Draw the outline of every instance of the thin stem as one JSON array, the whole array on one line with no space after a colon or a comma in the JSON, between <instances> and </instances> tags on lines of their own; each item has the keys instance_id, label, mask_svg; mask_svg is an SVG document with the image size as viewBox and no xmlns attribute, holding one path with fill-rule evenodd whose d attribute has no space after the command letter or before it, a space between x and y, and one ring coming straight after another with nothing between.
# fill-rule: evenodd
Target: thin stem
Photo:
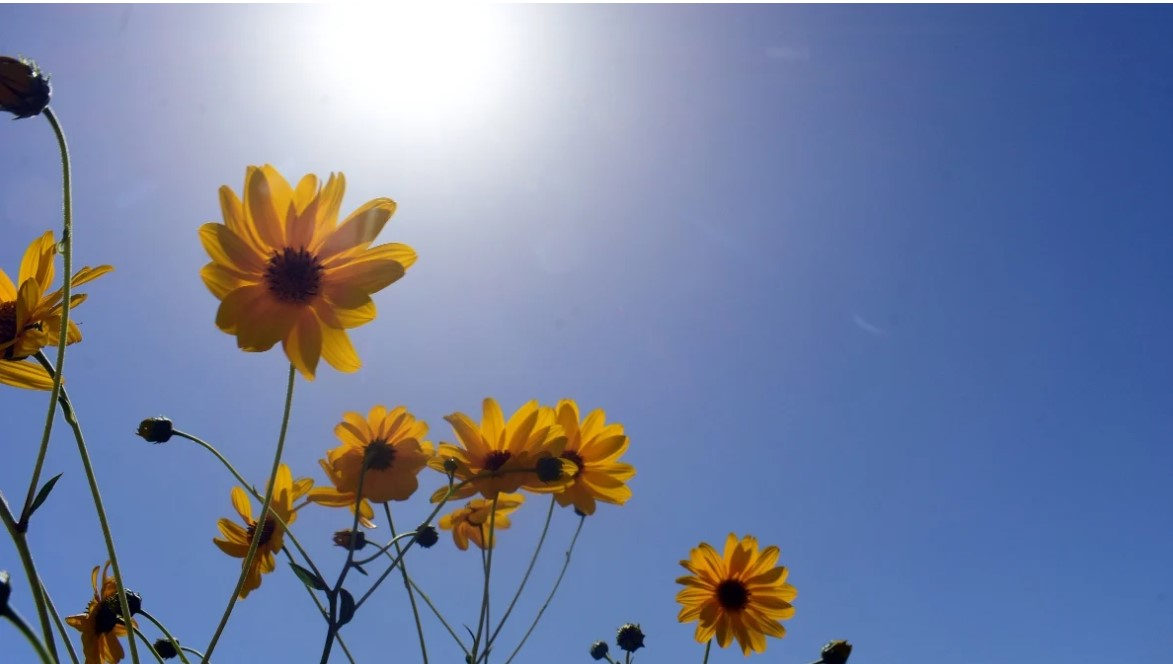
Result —
<instances>
[{"instance_id":1,"label":"thin stem","mask_svg":"<svg viewBox=\"0 0 1173 664\"><path fill-rule=\"evenodd\" d=\"M270 503L273 495L276 476L279 469L289 422L296 374L296 368L290 363L284 408L280 431L273 462L259 518L256 523L264 525L270 512ZM211 640L205 650L205 659L210 658L226 625L245 582L256 553L264 528L258 527L252 540L242 566L242 570L237 583Z\"/></svg>"},{"instance_id":2,"label":"thin stem","mask_svg":"<svg viewBox=\"0 0 1173 664\"><path fill-rule=\"evenodd\" d=\"M481 529L481 539L484 546L481 551L485 555L484 562L484 581L481 611L479 616L476 635L473 642L472 651L473 663L479 661L478 648L481 644L482 629L487 632L489 605L490 577L491 571L493 549L495 548L495 519L499 496L499 493L495 493L491 504L488 537L486 539L482 524ZM484 656L487 663L488 649L486 645Z\"/></svg>"},{"instance_id":3,"label":"thin stem","mask_svg":"<svg viewBox=\"0 0 1173 664\"><path fill-rule=\"evenodd\" d=\"M415 531L411 531L393 536L392 540L385 545L381 546L373 555L353 563L355 565L365 565L382 556L387 553L393 546L397 548L397 552L401 555L402 551L399 551L399 543L401 540L413 538L417 535ZM391 560L400 560L397 556Z\"/></svg>"},{"instance_id":4,"label":"thin stem","mask_svg":"<svg viewBox=\"0 0 1173 664\"><path fill-rule=\"evenodd\" d=\"M48 651L29 626L14 608L9 606L0 612L0 616L6 618L16 626L36 651L41 660L45 664L54 664L57 660Z\"/></svg>"},{"instance_id":5,"label":"thin stem","mask_svg":"<svg viewBox=\"0 0 1173 664\"><path fill-rule=\"evenodd\" d=\"M413 590L418 593L437 618L450 634L467 657L471 655L468 650L458 635L444 618L430 598L414 581L409 578L409 582Z\"/></svg>"},{"instance_id":6,"label":"thin stem","mask_svg":"<svg viewBox=\"0 0 1173 664\"><path fill-rule=\"evenodd\" d=\"M329 622L330 618L327 609L324 607L312 588L303 584L303 586L315 604L324 619ZM356 664L354 659L341 635L336 635L336 640L351 664ZM288 549L282 549L291 564L296 562Z\"/></svg>"},{"instance_id":7,"label":"thin stem","mask_svg":"<svg viewBox=\"0 0 1173 664\"><path fill-rule=\"evenodd\" d=\"M425 638L417 605L406 568L406 564L402 559L403 551L395 537L396 533L390 509L389 503L384 501L383 506L395 547L401 561L399 566L409 600L415 624L420 645L423 664L428 664L428 658Z\"/></svg>"},{"instance_id":8,"label":"thin stem","mask_svg":"<svg viewBox=\"0 0 1173 664\"><path fill-rule=\"evenodd\" d=\"M42 592L48 608L49 613L53 620L59 634L62 637L71 660L75 664L79 662L78 658L68 634L65 629L65 625L55 607L47 590L42 582L41 586Z\"/></svg>"},{"instance_id":9,"label":"thin stem","mask_svg":"<svg viewBox=\"0 0 1173 664\"><path fill-rule=\"evenodd\" d=\"M327 664L333 643L340 627L338 612L338 599L345 579L354 562L355 547L347 546L347 558L333 589L329 591L330 605L330 615L328 631L321 659L321 664ZM352 534L358 531L365 477L368 467L367 459L364 459L359 475L357 486L351 532Z\"/></svg>"},{"instance_id":10,"label":"thin stem","mask_svg":"<svg viewBox=\"0 0 1173 664\"><path fill-rule=\"evenodd\" d=\"M62 386L59 400L63 416L73 431L103 535L110 562L116 583L121 615L132 616L128 602L123 577L115 548L113 537L105 511L98 484L88 452L78 418L66 389ZM132 660L135 664L139 662L137 646L133 638L128 638ZM37 358L47 370L53 371L41 353Z\"/></svg>"},{"instance_id":11,"label":"thin stem","mask_svg":"<svg viewBox=\"0 0 1173 664\"><path fill-rule=\"evenodd\" d=\"M148 651L153 655L159 664L166 664L160 654L155 649L153 645L146 635L141 632L137 627L132 626L133 633L140 638L147 647ZM127 640L133 641L133 637Z\"/></svg>"},{"instance_id":12,"label":"thin stem","mask_svg":"<svg viewBox=\"0 0 1173 664\"><path fill-rule=\"evenodd\" d=\"M515 594L494 631L487 641L486 653L493 644L520 597L534 568L549 529L556 500L552 496L543 528L531 559Z\"/></svg>"},{"instance_id":13,"label":"thin stem","mask_svg":"<svg viewBox=\"0 0 1173 664\"><path fill-rule=\"evenodd\" d=\"M577 527L569 547L565 553L565 561L554 585L541 608L520 642L507 660L505 664L510 664L524 645L535 628L546 610L549 606L569 566L574 548L585 521L585 515L580 517L580 521Z\"/></svg>"},{"instance_id":14,"label":"thin stem","mask_svg":"<svg viewBox=\"0 0 1173 664\"><path fill-rule=\"evenodd\" d=\"M52 428L60 395L64 363L68 338L69 315L71 306L72 254L72 206L70 157L64 132L52 108L46 108L44 114L53 129L59 148L62 171L63 227L62 236L63 279L60 328L51 395L41 442L20 520L21 532L27 531L29 514L38 485L49 443ZM49 284L41 284L42 289Z\"/></svg>"},{"instance_id":15,"label":"thin stem","mask_svg":"<svg viewBox=\"0 0 1173 664\"><path fill-rule=\"evenodd\" d=\"M155 625L162 633L175 649L181 661L185 664L191 664L184 654L179 643L162 623L145 610L140 609L139 614Z\"/></svg>"},{"instance_id":16,"label":"thin stem","mask_svg":"<svg viewBox=\"0 0 1173 664\"><path fill-rule=\"evenodd\" d=\"M712 638L706 644L705 652L704 653L704 657L701 664L707 664L709 657L710 652L712 643Z\"/></svg>"},{"instance_id":17,"label":"thin stem","mask_svg":"<svg viewBox=\"0 0 1173 664\"><path fill-rule=\"evenodd\" d=\"M193 648L185 646L181 646L179 650L193 654L199 657L202 661L206 661L203 654L199 651Z\"/></svg>"},{"instance_id":18,"label":"thin stem","mask_svg":"<svg viewBox=\"0 0 1173 664\"><path fill-rule=\"evenodd\" d=\"M2 492L0 492L0 517L9 533L17 549L28 582L34 599L46 644L55 662L58 657L53 638L48 612L47 595L43 591L43 587L32 557L31 551L24 533L20 529Z\"/></svg>"}]
</instances>

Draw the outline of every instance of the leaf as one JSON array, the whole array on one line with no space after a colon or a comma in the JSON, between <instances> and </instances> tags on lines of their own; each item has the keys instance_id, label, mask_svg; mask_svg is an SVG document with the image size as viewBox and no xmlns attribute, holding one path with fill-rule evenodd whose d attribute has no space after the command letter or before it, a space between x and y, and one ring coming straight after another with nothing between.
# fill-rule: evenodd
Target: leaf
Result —
<instances>
[{"instance_id":1,"label":"leaf","mask_svg":"<svg viewBox=\"0 0 1173 664\"><path fill-rule=\"evenodd\" d=\"M364 570L361 566L355 563L351 563L351 567L360 573L364 575L368 575L370 574Z\"/></svg>"},{"instance_id":2,"label":"leaf","mask_svg":"<svg viewBox=\"0 0 1173 664\"><path fill-rule=\"evenodd\" d=\"M338 619L338 626L340 627L350 622L354 615L356 608L353 596L345 589L341 589L341 604Z\"/></svg>"},{"instance_id":3,"label":"leaf","mask_svg":"<svg viewBox=\"0 0 1173 664\"><path fill-rule=\"evenodd\" d=\"M63 473L53 477L44 484L34 499L25 518L27 520L41 505L47 498L57 482L61 477Z\"/></svg>"},{"instance_id":4,"label":"leaf","mask_svg":"<svg viewBox=\"0 0 1173 664\"><path fill-rule=\"evenodd\" d=\"M290 564L295 574L306 586L316 590L323 591L327 590L327 586L321 578L311 571L291 562Z\"/></svg>"}]
</instances>

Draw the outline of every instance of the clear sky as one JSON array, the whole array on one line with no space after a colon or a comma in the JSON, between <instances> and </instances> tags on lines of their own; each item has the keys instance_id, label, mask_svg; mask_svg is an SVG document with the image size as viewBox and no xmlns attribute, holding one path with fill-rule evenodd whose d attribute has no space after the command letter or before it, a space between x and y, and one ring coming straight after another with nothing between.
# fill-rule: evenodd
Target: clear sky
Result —
<instances>
[{"instance_id":1,"label":"clear sky","mask_svg":"<svg viewBox=\"0 0 1173 664\"><path fill-rule=\"evenodd\" d=\"M400 208L379 239L412 244L421 258L406 278L375 296L380 318L352 334L365 369L298 383L287 460L297 474L325 480L317 464L343 411L402 403L432 424L432 440L453 440L444 414L476 411L486 395L512 409L529 399L573 398L626 425L638 474L628 506L604 506L588 521L564 585L519 662L588 662L587 645L627 620L643 623L647 662L700 662L702 649L676 619L677 562L700 541L719 543L730 530L779 545L799 595L788 635L757 661L806 664L833 637L853 640L858 664L1164 661L1173 647L1173 450L1173 187L1173 12L1163 7L513 7L350 17L319 7L2 7L0 53L31 55L53 76L54 103L75 151L78 264L112 263L118 271L84 288L91 298L77 312L86 340L70 350L69 386L88 437L130 585L186 644L205 645L240 567L213 547L217 518L231 516L230 477L204 452L178 441L153 448L131 434L142 417L162 413L217 444L255 483L264 482L280 415L286 363L278 352L245 355L213 325L217 302L200 281L199 224L219 220L218 186L241 187L246 164L272 163L288 176L345 171L348 211L374 196L392 196ZM34 524L31 542L61 612L80 612L90 596L89 569L106 558L73 443L60 424L46 468L66 474ZM12 274L28 241L59 224L56 153L47 122L0 122L0 262ZM294 577L284 568L236 608L217 661L316 661L324 630ZM412 571L454 622L475 623L479 557L446 541L409 559ZM0 491L19 504L33 461L47 396L4 387ZM402 585L393 582L342 632L365 663L394 648L418 657ZM563 511L505 642L514 643L552 582L576 519ZM498 549L502 590L519 572L537 534L545 503L531 498ZM328 542L343 513L308 509L295 529L330 570L343 560ZM14 570L17 606L33 615L11 543L2 542L0 567ZM433 620L428 623L436 661L456 661L456 651ZM12 629L0 629L0 653L24 652ZM425 513L418 499L400 509L408 524ZM739 651L719 651L710 662L741 662Z\"/></svg>"}]
</instances>

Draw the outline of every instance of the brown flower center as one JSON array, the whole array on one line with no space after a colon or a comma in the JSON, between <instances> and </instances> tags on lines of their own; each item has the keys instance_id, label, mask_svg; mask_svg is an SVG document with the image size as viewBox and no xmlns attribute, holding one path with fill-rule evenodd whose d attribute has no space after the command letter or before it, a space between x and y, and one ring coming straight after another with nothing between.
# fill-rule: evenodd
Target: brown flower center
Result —
<instances>
[{"instance_id":1,"label":"brown flower center","mask_svg":"<svg viewBox=\"0 0 1173 664\"><path fill-rule=\"evenodd\" d=\"M719 584L716 590L716 595L719 603L725 610L737 612L743 610L749 602L750 594L744 583L738 580L732 579L723 581Z\"/></svg>"},{"instance_id":2,"label":"brown flower center","mask_svg":"<svg viewBox=\"0 0 1173 664\"><path fill-rule=\"evenodd\" d=\"M585 468L585 463L582 457L578 453L577 451L571 450L567 450L562 453L561 457L572 461L577 467L578 473L581 474Z\"/></svg>"},{"instance_id":3,"label":"brown flower center","mask_svg":"<svg viewBox=\"0 0 1173 664\"><path fill-rule=\"evenodd\" d=\"M487 455L484 461L484 467L490 471L496 471L503 467L507 461L511 458L511 452L498 450L494 451Z\"/></svg>"},{"instance_id":4,"label":"brown flower center","mask_svg":"<svg viewBox=\"0 0 1173 664\"><path fill-rule=\"evenodd\" d=\"M119 614L107 601L97 602L96 612L94 616L94 629L97 634L105 634L111 632L116 627L119 622Z\"/></svg>"},{"instance_id":5,"label":"brown flower center","mask_svg":"<svg viewBox=\"0 0 1173 664\"><path fill-rule=\"evenodd\" d=\"M17 314L15 302L2 302L0 305L0 344L11 342L16 338L17 330ZM2 355L4 359L13 359L15 345L5 348Z\"/></svg>"},{"instance_id":6,"label":"brown flower center","mask_svg":"<svg viewBox=\"0 0 1173 664\"><path fill-rule=\"evenodd\" d=\"M261 529L260 540L259 538L258 547L267 544L275 532L277 523L275 519L271 516L267 516ZM250 542L257 530L257 524L253 523L248 526L247 531L247 535Z\"/></svg>"},{"instance_id":7,"label":"brown flower center","mask_svg":"<svg viewBox=\"0 0 1173 664\"><path fill-rule=\"evenodd\" d=\"M383 440L377 439L370 442L366 447L364 457L364 464L369 469L380 470L384 470L392 466L395 456L396 449Z\"/></svg>"},{"instance_id":8,"label":"brown flower center","mask_svg":"<svg viewBox=\"0 0 1173 664\"><path fill-rule=\"evenodd\" d=\"M275 252L267 263L264 274L264 281L271 294L281 302L296 304L304 304L320 292L322 274L324 269L316 256L305 249L286 248L281 252Z\"/></svg>"}]
</instances>

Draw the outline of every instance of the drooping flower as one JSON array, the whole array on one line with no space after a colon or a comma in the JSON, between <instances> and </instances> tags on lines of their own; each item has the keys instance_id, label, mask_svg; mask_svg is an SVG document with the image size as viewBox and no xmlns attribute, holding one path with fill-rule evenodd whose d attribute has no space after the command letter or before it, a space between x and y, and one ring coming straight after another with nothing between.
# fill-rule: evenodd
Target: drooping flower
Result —
<instances>
[{"instance_id":1,"label":"drooping flower","mask_svg":"<svg viewBox=\"0 0 1173 664\"><path fill-rule=\"evenodd\" d=\"M255 554L239 596L243 600L253 590L261 586L261 575L274 571L276 565L275 554L281 552L285 530L280 523L291 524L297 519L294 503L312 489L312 480L304 477L294 481L288 467L282 463L275 478L273 495L270 504L270 511L263 524L258 524L253 515L251 501L247 493L239 487L233 487L231 494L233 506L245 524L244 528L229 519L219 519L218 526L224 539L214 538L213 542L227 555L238 558L246 558L252 537L260 530L260 536Z\"/></svg>"},{"instance_id":2,"label":"drooping flower","mask_svg":"<svg viewBox=\"0 0 1173 664\"><path fill-rule=\"evenodd\" d=\"M416 253L406 245L393 243L369 247L397 207L388 197L369 201L338 224L338 215L346 183L343 174L331 175L323 188L315 176L307 175L293 188L272 165L247 168L243 203L227 185L219 189L224 224L208 223L200 227L200 238L212 261L200 271L205 284L221 302L215 322L222 331L236 336L239 348L251 352L267 351L280 341L290 362L308 379L313 380L320 357L340 372L356 372L362 365L346 331L374 320L377 311L370 295L397 281L416 260Z\"/></svg>"},{"instance_id":3,"label":"drooping flower","mask_svg":"<svg viewBox=\"0 0 1173 664\"><path fill-rule=\"evenodd\" d=\"M444 418L452 425L461 446L441 442L437 456L428 463L435 470L446 473L445 463L456 468L452 473L455 479L472 481L453 492L452 499L465 498L478 492L490 499L499 492L514 492L520 488L539 493L557 492L568 485L577 469L572 461L563 458L561 478L553 482L544 482L539 479L536 469L539 459L546 457L559 458L566 444L566 436L555 420L553 409L540 407L536 401L526 403L506 422L500 407L494 399L488 398L483 401L483 418L480 427L463 413L455 413ZM446 487L433 493L432 502L440 502L448 492Z\"/></svg>"},{"instance_id":4,"label":"drooping flower","mask_svg":"<svg viewBox=\"0 0 1173 664\"><path fill-rule=\"evenodd\" d=\"M47 390L52 388L52 379L47 371L37 363L25 360L43 348L58 345L62 315L63 294L61 288L51 293L49 289L54 277L54 261L57 251L57 245L51 230L33 241L24 254L15 284L4 271L0 268L0 383L28 389ZM83 267L71 277L71 287L75 288L114 270L111 266L102 265L94 268ZM71 316L66 342L72 344L82 340L81 332ZM71 310L85 301L86 295L71 292Z\"/></svg>"},{"instance_id":5,"label":"drooping flower","mask_svg":"<svg viewBox=\"0 0 1173 664\"><path fill-rule=\"evenodd\" d=\"M567 442L560 456L575 463L578 471L569 485L554 498L562 506L573 505L577 511L588 516L595 512L596 500L619 505L624 504L631 496L631 489L624 483L636 474L634 467L618 461L628 448L629 440L620 424L605 424L605 413L600 409L592 411L581 423L577 404L571 400L561 400L556 408L558 422L566 433Z\"/></svg>"},{"instance_id":6,"label":"drooping flower","mask_svg":"<svg viewBox=\"0 0 1173 664\"><path fill-rule=\"evenodd\" d=\"M496 539L495 532L507 528L511 525L509 514L519 508L526 499L523 494L498 493L494 517L493 499L473 499L464 506L442 517L439 523L441 530L453 530L453 538L457 548L467 551L470 540L482 549L493 548Z\"/></svg>"},{"instance_id":7,"label":"drooping flower","mask_svg":"<svg viewBox=\"0 0 1173 664\"><path fill-rule=\"evenodd\" d=\"M51 95L51 87L48 77L29 59L0 56L0 110L14 114L17 119L31 117L39 114L47 108Z\"/></svg>"},{"instance_id":8,"label":"drooping flower","mask_svg":"<svg viewBox=\"0 0 1173 664\"><path fill-rule=\"evenodd\" d=\"M81 632L84 660L84 664L115 664L123 659L125 655L119 638L127 636L127 627L120 619L116 578L107 575L111 563L107 562L105 567L95 566L92 571L91 578L94 594L87 607L85 613L66 617L65 622ZM101 581L99 585L99 572L101 568ZM138 626L132 617L131 624Z\"/></svg>"},{"instance_id":9,"label":"drooping flower","mask_svg":"<svg viewBox=\"0 0 1173 664\"><path fill-rule=\"evenodd\" d=\"M363 501L360 516L369 528L373 513L369 502L406 501L418 488L417 475L427 464L433 453L433 444L423 439L428 430L427 423L416 419L402 406L389 410L383 406L374 406L366 419L358 412L346 412L334 431L342 444L328 451L327 458L319 461L334 487L316 487L309 495L309 501L329 506L354 508L360 475L365 464L366 470L362 480Z\"/></svg>"},{"instance_id":10,"label":"drooping flower","mask_svg":"<svg viewBox=\"0 0 1173 664\"><path fill-rule=\"evenodd\" d=\"M698 621L695 637L698 642L704 643L715 637L722 648L729 646L733 638L737 639L744 654L766 651L766 636L781 638L787 633L780 621L793 617L794 609L791 603L797 595L796 589L786 581L789 570L783 566L776 566L779 556L779 547L771 546L759 551L758 539L748 535L740 540L731 533L727 538L723 557L707 542L691 550L689 559L679 563L692 574L678 578L676 582L686 586L676 597L682 608L678 616L680 623Z\"/></svg>"}]
</instances>

